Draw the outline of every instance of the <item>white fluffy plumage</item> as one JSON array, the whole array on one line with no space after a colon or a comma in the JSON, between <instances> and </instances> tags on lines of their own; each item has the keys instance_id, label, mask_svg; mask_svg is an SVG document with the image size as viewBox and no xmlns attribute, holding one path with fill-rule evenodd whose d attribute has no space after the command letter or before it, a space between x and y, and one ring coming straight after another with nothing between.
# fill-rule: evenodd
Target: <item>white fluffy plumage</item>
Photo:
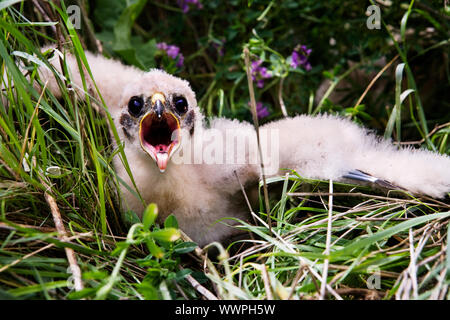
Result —
<instances>
[{"instance_id":1,"label":"white fluffy plumage","mask_svg":"<svg viewBox=\"0 0 450 320\"><path fill-rule=\"evenodd\" d=\"M187 82L159 70L142 71L87 52L88 61L97 85L107 105L121 138L125 143L125 152L139 191L146 203L157 202L162 218L174 213L182 229L195 241L202 245L229 237L236 229L228 227L217 220L227 217L246 219L249 213L235 175L237 174L242 184L249 186L258 182L261 170L257 163L248 163L256 154L256 136L252 124L222 118L212 119L209 126L205 125L194 94ZM346 119L328 115L310 116L302 115L273 122L263 125L260 130L276 130L279 140L279 164L273 175L281 172L279 168L292 168L305 178L345 180L349 173L358 170L374 177L411 192L441 198L450 192L450 157L427 151L408 148L399 149ZM140 95L151 96L159 91L166 96L176 95L185 97L188 104L189 122L187 116L180 117L181 124L192 130L183 130L181 143L176 155L170 159L166 170L163 174L151 157L143 150L134 124L123 121L128 118L127 106L131 97ZM175 163L174 159L181 154L188 152L195 135L199 133L224 132L230 131L248 134L247 148L237 151L232 157L244 156L244 163L231 164ZM122 186L122 197L123 209L131 209L140 215L144 208L143 203ZM75 87L81 88L82 84L75 59L68 54L67 61ZM58 97L59 89L52 72L41 68L41 77L49 81L49 89ZM120 177L132 187L131 181L120 160L117 156L114 160L115 169ZM228 145L221 143L224 158L233 152ZM94 92L92 82L88 81L89 92ZM204 149L209 147L203 134ZM60 70L59 63L54 63L55 69ZM213 139L209 143L218 143ZM265 158L265 163L271 159Z\"/></svg>"}]
</instances>

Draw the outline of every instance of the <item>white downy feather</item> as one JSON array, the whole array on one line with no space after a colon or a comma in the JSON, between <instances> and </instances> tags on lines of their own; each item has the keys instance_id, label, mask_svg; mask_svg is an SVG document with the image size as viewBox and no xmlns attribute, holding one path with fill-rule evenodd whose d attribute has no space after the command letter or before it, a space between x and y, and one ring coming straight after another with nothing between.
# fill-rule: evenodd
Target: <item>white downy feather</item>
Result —
<instances>
[{"instance_id":1,"label":"white downy feather","mask_svg":"<svg viewBox=\"0 0 450 320\"><path fill-rule=\"evenodd\" d=\"M272 122L261 127L261 130L276 130L279 140L279 168L289 168L297 170L300 175L311 178L340 180L351 171L359 170L413 192L440 198L450 192L450 157L435 153L408 148L399 149L388 142L384 141L348 120L328 115L310 116L302 115ZM136 137L133 143L125 142L125 152L138 188L146 203L156 202L163 218L172 213L176 215L181 227L187 234L201 245L227 237L236 230L216 221L222 218L228 217L247 218L249 210L245 205L235 171L244 185L258 182L260 167L253 163L234 164L176 163L172 158L165 173L160 172L152 159L142 150ZM196 114L195 133L225 132L229 130L248 134L250 139L245 150L240 150L247 160L255 156L256 136L252 124L226 119L212 119L210 128L206 128L194 94L187 82L159 70L142 71L90 53L86 53L95 80L113 118L121 139L125 141L119 120L121 114L126 112L127 103L131 96L141 94L151 95L156 92L183 94ZM123 207L141 214L144 208L140 200L135 198L126 188L122 187ZM113 162L118 175L132 187L131 181L120 160L117 156ZM50 82L49 89L58 96L59 90L52 73L41 69L41 76ZM69 55L68 62L75 84L82 86L75 59ZM186 152L191 138L187 135L178 153ZM229 155L231 151L224 143L222 152ZM91 80L88 89L94 93ZM53 63L59 71L59 63Z\"/></svg>"}]
</instances>

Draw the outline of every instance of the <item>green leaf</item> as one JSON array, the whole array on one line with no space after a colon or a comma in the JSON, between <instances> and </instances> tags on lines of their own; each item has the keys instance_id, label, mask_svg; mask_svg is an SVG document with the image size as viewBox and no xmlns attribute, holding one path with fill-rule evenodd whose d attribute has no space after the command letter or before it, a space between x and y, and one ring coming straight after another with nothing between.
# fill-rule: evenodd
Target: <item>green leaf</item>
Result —
<instances>
[{"instance_id":1,"label":"green leaf","mask_svg":"<svg viewBox=\"0 0 450 320\"><path fill-rule=\"evenodd\" d=\"M158 240L162 241L171 242L178 240L180 237L180 233L177 229L173 228L167 228L159 230L158 230L151 233L151 236Z\"/></svg>"},{"instance_id":2,"label":"green leaf","mask_svg":"<svg viewBox=\"0 0 450 320\"><path fill-rule=\"evenodd\" d=\"M421 15L433 25L433 27L439 30L443 31L443 28L439 22L435 19L427 12L423 10L418 9L414 9L413 11L418 13Z\"/></svg>"},{"instance_id":3,"label":"green leaf","mask_svg":"<svg viewBox=\"0 0 450 320\"><path fill-rule=\"evenodd\" d=\"M59 288L63 288L68 286L68 282L65 280L60 280L62 281L57 281L27 286L25 287L21 287L7 291L10 294L17 297L18 296L26 295L40 292L43 290L50 290Z\"/></svg>"},{"instance_id":4,"label":"green leaf","mask_svg":"<svg viewBox=\"0 0 450 320\"><path fill-rule=\"evenodd\" d=\"M145 281L143 282L137 286L138 291L143 295L146 300L156 300L160 299L158 294L158 290L152 285L148 282L150 281Z\"/></svg>"},{"instance_id":5,"label":"green leaf","mask_svg":"<svg viewBox=\"0 0 450 320\"><path fill-rule=\"evenodd\" d=\"M147 247L152 255L156 258L160 259L161 258L164 256L164 252L161 248L157 246L153 239L150 239L146 241L146 243Z\"/></svg>"},{"instance_id":6,"label":"green leaf","mask_svg":"<svg viewBox=\"0 0 450 320\"><path fill-rule=\"evenodd\" d=\"M405 90L405 91L401 93L400 98L400 103L402 103L407 96L411 93L415 91L416 90L410 89L409 89Z\"/></svg>"},{"instance_id":7,"label":"green leaf","mask_svg":"<svg viewBox=\"0 0 450 320\"><path fill-rule=\"evenodd\" d=\"M183 254L191 252L198 246L196 243L192 242L183 242L174 246L174 252L181 254Z\"/></svg>"},{"instance_id":8,"label":"green leaf","mask_svg":"<svg viewBox=\"0 0 450 320\"><path fill-rule=\"evenodd\" d=\"M129 210L124 213L124 220L126 224L132 225L138 223L142 222L141 221L135 212L131 210Z\"/></svg>"},{"instance_id":9,"label":"green leaf","mask_svg":"<svg viewBox=\"0 0 450 320\"><path fill-rule=\"evenodd\" d=\"M323 71L322 73L324 77L325 77L329 79L333 80L335 76L334 75L332 72L327 71Z\"/></svg>"},{"instance_id":10,"label":"green leaf","mask_svg":"<svg viewBox=\"0 0 450 320\"><path fill-rule=\"evenodd\" d=\"M173 214L172 214L168 216L164 222L164 227L167 228L174 228L178 229L179 227L178 222L176 218Z\"/></svg>"},{"instance_id":11,"label":"green leaf","mask_svg":"<svg viewBox=\"0 0 450 320\"><path fill-rule=\"evenodd\" d=\"M0 2L0 10L2 10L16 3L21 2L24 0L4 0Z\"/></svg>"},{"instance_id":12,"label":"green leaf","mask_svg":"<svg viewBox=\"0 0 450 320\"><path fill-rule=\"evenodd\" d=\"M406 28L406 27L409 16L411 13L414 0L412 0L409 5L408 9L403 16L401 20L400 29L401 38L404 45L405 42Z\"/></svg>"},{"instance_id":13,"label":"green leaf","mask_svg":"<svg viewBox=\"0 0 450 320\"><path fill-rule=\"evenodd\" d=\"M186 276L191 274L192 272L192 270L188 269L183 269L179 271L175 274L174 280L178 282L179 281L185 278Z\"/></svg>"},{"instance_id":14,"label":"green leaf","mask_svg":"<svg viewBox=\"0 0 450 320\"><path fill-rule=\"evenodd\" d=\"M123 241L122 242L118 242L116 243L116 247L110 254L111 256L115 256L122 252L124 250L129 247L129 244L127 242Z\"/></svg>"},{"instance_id":15,"label":"green leaf","mask_svg":"<svg viewBox=\"0 0 450 320\"><path fill-rule=\"evenodd\" d=\"M125 61L138 67L144 70L145 66L137 58L135 46L132 45L131 40L131 29L136 19L139 15L146 4L147 0L136 0L128 2L128 5L122 13L114 27L114 37L113 50L120 54Z\"/></svg>"},{"instance_id":16,"label":"green leaf","mask_svg":"<svg viewBox=\"0 0 450 320\"><path fill-rule=\"evenodd\" d=\"M71 292L68 296L69 299L74 300L79 300L90 296L94 296L97 290L97 288L84 288L83 290Z\"/></svg>"},{"instance_id":17,"label":"green leaf","mask_svg":"<svg viewBox=\"0 0 450 320\"><path fill-rule=\"evenodd\" d=\"M6 291L0 288L0 300L14 300L17 298Z\"/></svg>"},{"instance_id":18,"label":"green leaf","mask_svg":"<svg viewBox=\"0 0 450 320\"><path fill-rule=\"evenodd\" d=\"M82 277L84 281L85 280L100 280L105 279L108 275L109 274L105 271L101 270L94 270L96 271L92 271L84 272Z\"/></svg>"},{"instance_id":19,"label":"green leaf","mask_svg":"<svg viewBox=\"0 0 450 320\"><path fill-rule=\"evenodd\" d=\"M37 57L25 52L19 51L15 51L10 54L12 55L26 59L27 61L35 63L37 65L42 68L49 70L49 69L45 63Z\"/></svg>"},{"instance_id":20,"label":"green leaf","mask_svg":"<svg viewBox=\"0 0 450 320\"><path fill-rule=\"evenodd\" d=\"M143 214L143 221L144 229L147 230L153 225L158 215L158 209L156 204L154 203L152 203L148 205Z\"/></svg>"},{"instance_id":21,"label":"green leaf","mask_svg":"<svg viewBox=\"0 0 450 320\"><path fill-rule=\"evenodd\" d=\"M156 41L157 40L153 39L143 44L142 45L142 41L138 41L140 42L135 46L136 48L136 58L141 65L142 65L144 70L147 70L156 66L156 63L154 58L157 50L156 43Z\"/></svg>"},{"instance_id":22,"label":"green leaf","mask_svg":"<svg viewBox=\"0 0 450 320\"><path fill-rule=\"evenodd\" d=\"M449 217L450 216L450 212L444 212L440 213L432 214L411 219L407 221L398 224L390 228L380 231L376 233L371 236L360 239L356 239L348 246L341 250L331 253L330 257L337 257L345 255L352 255L358 250L371 245L378 241L388 238L394 235L426 222L437 219Z\"/></svg>"},{"instance_id":23,"label":"green leaf","mask_svg":"<svg viewBox=\"0 0 450 320\"><path fill-rule=\"evenodd\" d=\"M114 28L115 41L114 46L114 50L126 50L131 48L130 39L131 33L131 29L136 19L139 15L148 0L133 0L135 1L130 1L128 5L122 13L119 18Z\"/></svg>"},{"instance_id":24,"label":"green leaf","mask_svg":"<svg viewBox=\"0 0 450 320\"><path fill-rule=\"evenodd\" d=\"M395 104L390 116L385 130L384 137L386 139L390 138L392 134L395 124L397 129L397 138L400 142L401 116L401 111L402 97L401 90L403 74L405 63L401 63L396 67L395 74L396 83L395 90ZM405 91L406 94L403 96L403 100L410 93L415 90L410 89Z\"/></svg>"},{"instance_id":25,"label":"green leaf","mask_svg":"<svg viewBox=\"0 0 450 320\"><path fill-rule=\"evenodd\" d=\"M96 23L100 26L102 31L108 32L112 32L120 16L125 9L126 5L127 5L125 1L116 1L113 6L109 4L111 4L110 0L96 0L94 4L95 7L94 12L94 18Z\"/></svg>"}]
</instances>

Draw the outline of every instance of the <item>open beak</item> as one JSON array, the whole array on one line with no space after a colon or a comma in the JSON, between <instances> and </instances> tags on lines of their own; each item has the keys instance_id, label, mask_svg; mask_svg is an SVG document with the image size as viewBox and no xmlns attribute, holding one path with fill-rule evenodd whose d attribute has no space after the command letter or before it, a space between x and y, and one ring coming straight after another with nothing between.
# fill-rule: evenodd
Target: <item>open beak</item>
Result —
<instances>
[{"instance_id":1,"label":"open beak","mask_svg":"<svg viewBox=\"0 0 450 320\"><path fill-rule=\"evenodd\" d=\"M180 130L180 125L178 120L173 113L166 111L165 104L165 97L160 93L155 93L151 99L151 110L143 116L140 122L139 134L141 146L145 152L149 154L156 163L161 172L165 171L170 158L179 146L181 137Z\"/></svg>"}]
</instances>

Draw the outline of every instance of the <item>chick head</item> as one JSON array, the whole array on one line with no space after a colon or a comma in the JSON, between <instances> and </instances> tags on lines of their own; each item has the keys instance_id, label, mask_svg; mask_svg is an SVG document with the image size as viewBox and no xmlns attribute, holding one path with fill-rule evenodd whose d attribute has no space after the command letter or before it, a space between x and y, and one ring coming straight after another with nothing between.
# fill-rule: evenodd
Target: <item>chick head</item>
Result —
<instances>
[{"instance_id":1,"label":"chick head","mask_svg":"<svg viewBox=\"0 0 450 320\"><path fill-rule=\"evenodd\" d=\"M161 70L152 70L143 74L132 82L125 86L121 99L121 112L119 121L120 133L124 139L133 145L137 152L144 152L153 159L161 172L165 171L170 159L180 148L182 140L188 138L193 134L194 130L202 116L198 107L195 95L187 81L168 74Z\"/></svg>"}]
</instances>

